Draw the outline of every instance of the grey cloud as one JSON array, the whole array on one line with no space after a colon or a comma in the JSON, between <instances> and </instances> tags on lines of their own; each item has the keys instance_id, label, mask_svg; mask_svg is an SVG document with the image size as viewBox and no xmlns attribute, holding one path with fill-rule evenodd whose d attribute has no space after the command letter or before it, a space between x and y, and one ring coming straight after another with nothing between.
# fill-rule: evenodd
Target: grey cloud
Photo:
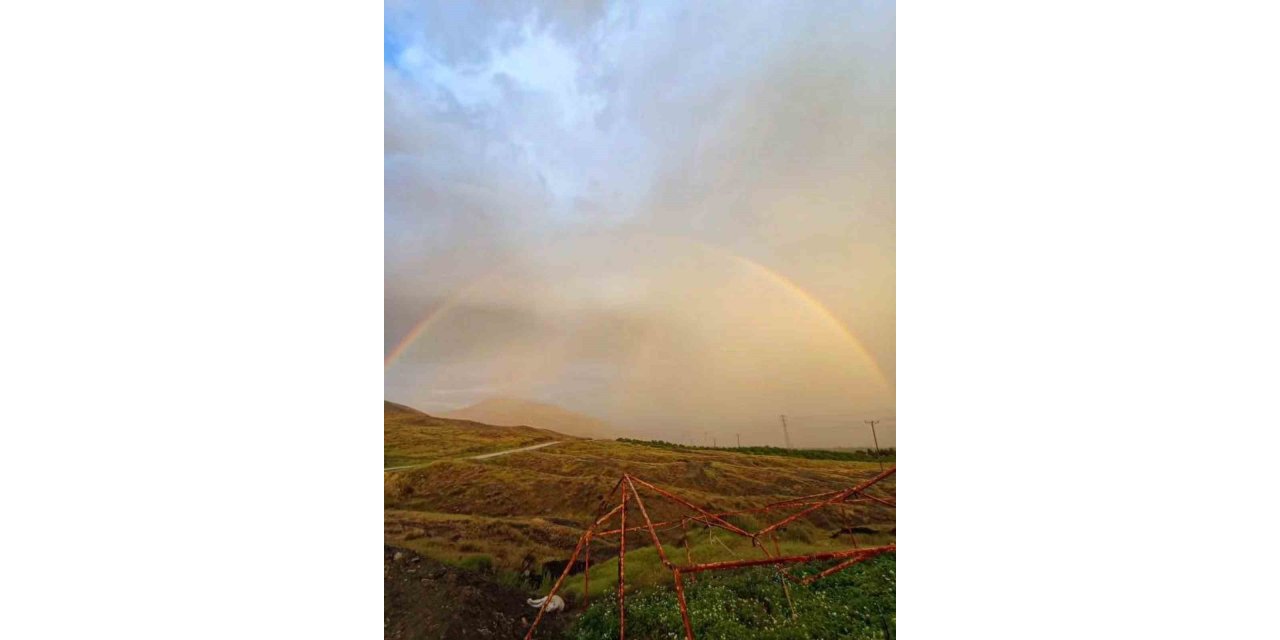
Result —
<instances>
[{"instance_id":1,"label":"grey cloud","mask_svg":"<svg viewBox=\"0 0 1280 640\"><path fill-rule=\"evenodd\" d=\"M416 3L393 0L387 5L388 33L407 54L404 63L388 66L386 78L386 326L388 351L417 320L477 280L504 268L542 282L559 276L538 253L568 237L598 237L622 247L644 234L689 238L757 262L798 284L856 332L891 378L894 370L894 11L892 3L635 3L563 2ZM611 310L586 308L571 337L584 347L559 365L574 382L540 390L546 400L572 398L574 388L617 373L592 354L617 336L665 325L662 317L610 319ZM441 376L468 377L467 386L485 387L483 365L450 374L424 354L415 362L388 372L388 391L428 399L415 385L439 385ZM571 83L565 84L560 61L533 66L524 48L537 45L572 63ZM458 355L489 353L475 341L451 334ZM513 315L533 314L538 304L507 300ZM564 334L565 327L543 327L549 336ZM496 342L504 331L491 327Z\"/></svg>"}]
</instances>

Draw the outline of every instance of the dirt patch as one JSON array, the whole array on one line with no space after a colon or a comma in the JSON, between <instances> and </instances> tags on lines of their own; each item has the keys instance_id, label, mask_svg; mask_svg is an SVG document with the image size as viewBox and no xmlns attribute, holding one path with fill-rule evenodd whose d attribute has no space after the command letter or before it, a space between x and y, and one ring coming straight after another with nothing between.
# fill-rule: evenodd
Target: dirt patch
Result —
<instances>
[{"instance_id":1,"label":"dirt patch","mask_svg":"<svg viewBox=\"0 0 1280 640\"><path fill-rule=\"evenodd\" d=\"M436 562L411 550L384 545L384 635L387 640L422 640L451 639L468 640L518 638L523 636L537 611L526 604L526 599L535 596L534 592L498 584L490 574L465 570ZM539 627L536 637L542 639L560 638L568 620L566 613L547 614Z\"/></svg>"}]
</instances>

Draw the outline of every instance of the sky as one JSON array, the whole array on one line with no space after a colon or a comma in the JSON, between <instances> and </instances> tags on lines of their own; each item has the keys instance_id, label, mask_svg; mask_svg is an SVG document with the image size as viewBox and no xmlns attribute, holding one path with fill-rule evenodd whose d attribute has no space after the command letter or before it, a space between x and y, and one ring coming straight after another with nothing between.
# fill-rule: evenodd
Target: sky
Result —
<instances>
[{"instance_id":1,"label":"sky","mask_svg":"<svg viewBox=\"0 0 1280 640\"><path fill-rule=\"evenodd\" d=\"M436 413L497 396L543 401L601 418L632 435L677 440L782 444L779 415L786 415L795 446L863 446L872 442L865 419L881 419L880 445L893 444L895 355L895 75L894 4L887 2L487 2L465 3L387 1L385 12L385 392L387 399Z\"/></svg>"}]
</instances>

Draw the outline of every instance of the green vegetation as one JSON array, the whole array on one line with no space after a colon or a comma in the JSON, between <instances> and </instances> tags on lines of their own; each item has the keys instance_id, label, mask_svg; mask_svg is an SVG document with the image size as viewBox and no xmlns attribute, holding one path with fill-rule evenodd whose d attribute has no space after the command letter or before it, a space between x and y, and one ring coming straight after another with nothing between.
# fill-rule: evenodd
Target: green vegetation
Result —
<instances>
[{"instance_id":1,"label":"green vegetation","mask_svg":"<svg viewBox=\"0 0 1280 640\"><path fill-rule=\"evenodd\" d=\"M493 570L493 560L491 556L484 554L478 554L473 556L469 556L463 559L459 564L460 567L472 571L491 573Z\"/></svg>"},{"instance_id":2,"label":"green vegetation","mask_svg":"<svg viewBox=\"0 0 1280 640\"><path fill-rule=\"evenodd\" d=\"M794 449L764 446L744 447L711 447L684 445L658 440L640 440L620 438L616 441L671 450L699 450L722 451L752 455L778 456L820 460L863 461L879 461L890 462L895 460L895 448L880 449L878 453L873 450L860 449L854 450L804 449Z\"/></svg>"},{"instance_id":3,"label":"green vegetation","mask_svg":"<svg viewBox=\"0 0 1280 640\"><path fill-rule=\"evenodd\" d=\"M686 595L693 632L701 640L735 640L748 637L759 640L785 640L814 638L885 639L894 638L896 625L895 592L895 558L891 553L857 565L807 586L790 584L791 604L784 592L780 575L772 568L758 568L698 575L694 581L686 580ZM628 638L657 638L678 637L683 625L674 592L670 587L632 591L626 600ZM593 596L590 607L575 622L565 635L576 640L603 640L617 638L617 598ZM791 570L797 577L813 574L834 563Z\"/></svg>"},{"instance_id":4,"label":"green vegetation","mask_svg":"<svg viewBox=\"0 0 1280 640\"><path fill-rule=\"evenodd\" d=\"M633 534L628 537L628 549L626 567L626 582L628 589L669 588L672 579L670 571L662 566L655 547L650 544L647 535ZM690 556L697 562L719 562L761 557L760 552L752 547L748 540L722 531L698 527L689 529ZM589 570L590 599L607 598L616 593L617 575L616 542L612 539L593 544L593 561ZM852 542L847 535L833 540L824 535L814 540L803 540L806 529L793 528L779 537L779 549L783 555L796 555L849 548ZM576 575L566 580L560 592L568 598L581 599L584 577ZM892 543L895 537L887 533L857 535L856 542L862 546L877 546ZM683 545L664 540L664 550L668 557L678 564L685 563L686 555Z\"/></svg>"},{"instance_id":5,"label":"green vegetation","mask_svg":"<svg viewBox=\"0 0 1280 640\"><path fill-rule=\"evenodd\" d=\"M466 570L462 575L529 596L546 594L600 503L626 472L718 513L752 509L771 502L846 488L877 474L881 464L864 452L797 450L769 448L714 449L653 442L578 439L531 427L499 427L439 418L387 403L385 425L387 466L416 465L384 473L384 542ZM861 565L808 587L791 586L799 619L792 621L771 569L700 575L688 586L698 638L892 637L892 558L865 566L880 567L879 584ZM892 543L896 533L893 508L864 502L818 511L776 532L783 555ZM627 538L628 637L666 637L682 628L667 572L647 532L632 532ZM560 589L570 608L557 625L582 617L570 638L607 638L616 632L608 605L617 587L617 536L593 539L589 574L591 610L583 611L583 574L574 572ZM657 532L667 555L680 564L686 562L686 543L694 562L707 562L760 557L749 541L717 529L677 525ZM688 511L641 487L644 505L654 523L678 519ZM784 513L729 515L726 519L747 530L758 530ZM561 440L553 446L478 461L468 456ZM628 510L628 526L643 524L637 505ZM895 482L885 480L876 493L892 494ZM796 575L821 568L794 568Z\"/></svg>"}]
</instances>

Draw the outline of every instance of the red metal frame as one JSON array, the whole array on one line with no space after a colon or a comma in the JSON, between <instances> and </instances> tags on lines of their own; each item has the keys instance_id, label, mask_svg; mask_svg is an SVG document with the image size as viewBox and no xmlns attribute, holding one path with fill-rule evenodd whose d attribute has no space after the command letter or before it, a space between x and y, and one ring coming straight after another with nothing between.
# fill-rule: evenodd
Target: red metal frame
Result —
<instances>
[{"instance_id":1,"label":"red metal frame","mask_svg":"<svg viewBox=\"0 0 1280 640\"><path fill-rule=\"evenodd\" d=\"M775 502L762 507L737 511L713 513L635 476L624 474L601 501L597 514L603 510L614 493L621 489L621 501L587 527L579 539L561 576L557 579L525 636L525 640L531 640L545 610L570 572L579 554L585 550L584 591L584 607L588 597L591 540L618 535L618 579L619 639L625 640L625 581L626 533L647 530L662 563L672 574L686 640L694 640L684 589L685 576L691 580L700 572L759 566L773 566L789 581L807 585L882 554L896 552L896 544L858 548L855 539L853 549L783 557L774 532L824 507L835 506L841 508L848 503L868 501L896 509L896 501L868 494L867 490L896 473L894 466L853 487ZM749 539L764 555L762 559L699 563L693 562L687 539L687 524L692 521L719 528ZM696 513L679 519L654 523L650 518L637 486L652 490L657 495ZM748 513L762 513L802 505L800 510L753 533L724 520L723 516ZM668 559L657 532L678 526L682 527L687 564L677 566ZM843 560L819 573L799 579L786 572L784 566L834 559ZM627 505L633 501L645 523L641 526L627 527ZM601 531L596 530L620 513L619 528ZM761 541L763 536L773 541L774 554ZM783 584L790 602L789 589L785 580Z\"/></svg>"}]
</instances>

